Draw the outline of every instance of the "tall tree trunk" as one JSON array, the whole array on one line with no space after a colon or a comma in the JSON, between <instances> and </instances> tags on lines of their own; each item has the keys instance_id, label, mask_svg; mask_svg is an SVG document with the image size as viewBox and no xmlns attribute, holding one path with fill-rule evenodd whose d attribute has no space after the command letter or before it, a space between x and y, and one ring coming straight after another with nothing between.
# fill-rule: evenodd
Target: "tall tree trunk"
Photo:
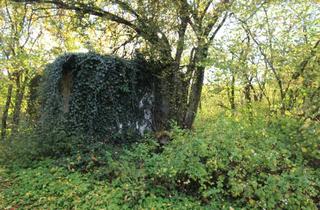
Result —
<instances>
[{"instance_id":1,"label":"tall tree trunk","mask_svg":"<svg viewBox=\"0 0 320 210\"><path fill-rule=\"evenodd\" d=\"M13 85L11 84L9 84L7 92L7 97L6 102L3 113L2 119L1 134L1 138L3 142L6 138L7 125L8 115L12 98Z\"/></svg>"},{"instance_id":2,"label":"tall tree trunk","mask_svg":"<svg viewBox=\"0 0 320 210\"><path fill-rule=\"evenodd\" d=\"M184 121L183 125L185 129L186 128L190 129L195 119L198 108L199 107L202 90L204 79L204 75L205 67L200 63L203 61L207 58L208 54L208 44L200 44L198 48L196 50L193 63L195 64L194 75L192 78L192 82L190 90L188 103Z\"/></svg>"},{"instance_id":3,"label":"tall tree trunk","mask_svg":"<svg viewBox=\"0 0 320 210\"><path fill-rule=\"evenodd\" d=\"M184 126L186 128L191 128L193 123L195 119L196 114L200 101L203 83L204 77L204 67L198 67L194 80L194 81L192 84L189 100L188 106L185 117Z\"/></svg>"}]
</instances>

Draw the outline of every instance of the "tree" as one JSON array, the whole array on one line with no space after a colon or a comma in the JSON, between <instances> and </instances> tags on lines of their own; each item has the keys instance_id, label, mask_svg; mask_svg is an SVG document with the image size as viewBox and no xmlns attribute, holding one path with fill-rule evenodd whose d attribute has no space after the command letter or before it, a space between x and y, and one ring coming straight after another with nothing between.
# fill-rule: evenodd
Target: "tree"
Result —
<instances>
[{"instance_id":1,"label":"tree","mask_svg":"<svg viewBox=\"0 0 320 210\"><path fill-rule=\"evenodd\" d=\"M245 10L233 11L232 16L229 20L229 24L226 24L225 30L228 36L224 36L218 39L219 45L215 45L211 53L210 58L211 62L215 67L224 72L223 76L228 75L236 75L236 82L239 88L243 88L244 97L248 103L253 99L256 100L262 100L262 96L267 103L270 111L278 111L282 114L288 112L302 116L308 116L312 115L314 119L319 113L319 107L317 97L320 93L319 84L319 67L318 63L320 42L317 32L316 26L318 22L317 16L319 16L319 5L311 1L306 2L297 0L288 2L264 2L254 10L249 12ZM230 84L230 80L226 82Z\"/></svg>"},{"instance_id":2,"label":"tree","mask_svg":"<svg viewBox=\"0 0 320 210\"><path fill-rule=\"evenodd\" d=\"M320 40L312 33L307 33L312 28L315 20L314 16L319 12L316 12L316 6L311 3L307 3L302 6L294 2L291 4L284 3L279 5L272 5L268 7L263 6L261 12L257 17L263 20L263 27L254 27L253 25L257 26L257 22L247 21L240 19L238 19L247 35L251 38L260 55L265 63L266 68L272 73L275 83L278 87L279 97L279 105L281 113L283 114L293 108L293 101L297 94L296 86L292 85L298 82L297 79L302 76L305 69L310 63L311 60L316 57L316 52L319 46ZM283 20L279 16L285 14L290 21L283 24ZM282 24L282 28L276 28L277 26ZM282 5L284 7L277 7ZM253 28L259 28L257 30Z\"/></svg>"},{"instance_id":3,"label":"tree","mask_svg":"<svg viewBox=\"0 0 320 210\"><path fill-rule=\"evenodd\" d=\"M35 70L33 68L39 65L29 65L32 64L39 63L35 52L37 41L41 35L41 31L33 31L33 29L35 15L34 11L29 8L27 4L9 4L5 0L1 6L1 16L5 18L0 20L1 25L0 32L1 30L0 41L1 45L0 50L1 70L7 75L8 81L7 94L2 116L1 129L1 139L5 140L7 134L9 111L12 105L13 106L12 121L13 123L12 132L13 134L19 125L22 106L26 91L27 85Z\"/></svg>"},{"instance_id":4,"label":"tree","mask_svg":"<svg viewBox=\"0 0 320 210\"><path fill-rule=\"evenodd\" d=\"M136 37L141 40L146 55L151 57L159 64L157 68L150 71L158 79L155 81L154 94L155 99L154 118L154 130L160 130L167 129L170 120L176 120L181 127L190 128L192 125L199 105L203 83L205 67L202 63L208 56L208 50L217 33L224 23L228 15L228 11L232 5L232 1L224 0L219 1L209 0L182 0L176 1L166 0L161 2L154 0L114 0L102 1L58 0L27 0L28 3L35 3L40 7L44 5L50 6L55 10L69 10L74 12L75 17L84 19L99 18L107 24L113 22L122 26L125 31L128 31Z\"/></svg>"}]
</instances>

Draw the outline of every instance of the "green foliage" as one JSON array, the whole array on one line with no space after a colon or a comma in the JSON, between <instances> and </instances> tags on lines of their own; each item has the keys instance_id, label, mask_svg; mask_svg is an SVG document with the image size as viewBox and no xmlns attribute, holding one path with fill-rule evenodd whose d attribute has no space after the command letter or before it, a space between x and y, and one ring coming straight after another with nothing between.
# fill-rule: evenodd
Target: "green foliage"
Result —
<instances>
[{"instance_id":1,"label":"green foliage","mask_svg":"<svg viewBox=\"0 0 320 210\"><path fill-rule=\"evenodd\" d=\"M219 209L227 204L234 207L260 208L273 209L277 208L284 209L297 209L303 207L310 209L316 209L316 203L319 198L319 180L316 175L320 173L317 168L308 168L307 163L312 160L305 156L302 150L304 144L309 144L313 141L313 147L310 151L317 151L316 147L320 143L316 135L306 135L299 130L301 124L293 119L273 119L266 121L261 117L257 116L252 120L241 118L232 119L222 116L205 123L209 128L196 135L186 133L176 130L176 137L172 144L166 148L163 154L154 157L150 164L154 177L165 181L167 185L194 195L211 204L219 204Z\"/></svg>"},{"instance_id":2,"label":"green foliage","mask_svg":"<svg viewBox=\"0 0 320 210\"><path fill-rule=\"evenodd\" d=\"M37 127L21 126L19 132L16 134L12 135L10 139L6 142L2 142L0 145L0 164L9 166L12 165L16 165L20 167L28 167L34 163L34 161L38 161L44 158L51 157L62 157L68 155L70 155L72 151L78 149L79 142L83 141L81 137L71 136L66 133L64 129L57 127L44 130Z\"/></svg>"},{"instance_id":3,"label":"green foliage","mask_svg":"<svg viewBox=\"0 0 320 210\"><path fill-rule=\"evenodd\" d=\"M39 150L38 143L37 145L38 138L35 132L31 129L21 129L21 132L9 140L11 141L3 142L0 145L0 164L3 165L10 165L13 163L17 164L21 166L28 166L34 162L32 161L38 158Z\"/></svg>"},{"instance_id":4,"label":"green foliage","mask_svg":"<svg viewBox=\"0 0 320 210\"><path fill-rule=\"evenodd\" d=\"M10 176L16 177L15 178L13 185L5 191L4 196L6 199L19 198L10 201L9 206L0 206L3 208L20 208L23 202L24 208L60 208L70 208L73 200L74 203L81 202L80 197L90 190L89 185L84 180L88 180L87 177L76 173L70 174L64 169L60 167L55 167L51 161L43 161L32 168L24 170L20 170Z\"/></svg>"},{"instance_id":5,"label":"green foliage","mask_svg":"<svg viewBox=\"0 0 320 210\"><path fill-rule=\"evenodd\" d=\"M8 141L0 143L0 209L218 209L320 209L320 177L319 72L318 6L311 1L236 1L230 5L230 13L221 29L223 36L218 34L214 42L208 41L222 22L225 9L210 0L188 1L164 1L160 4L156 1L124 1L89 1L93 6L91 12L111 6L114 16L107 14L104 18L94 17L88 13L86 2L77 5L78 12L36 9L26 5L7 2L1 3L1 13L6 18L0 19L0 67L0 106L6 103L8 85L13 85L13 93L7 121ZM109 49L126 56L136 50L137 45L144 54L161 63L169 64L164 69L152 68L152 72L160 75L164 72L174 76L169 81L176 81L176 75L184 75L186 89L193 93L190 82L196 86L199 67L213 67L212 85L204 88L199 115L193 130L186 131L173 126L170 143L163 146L150 136L131 144L106 144L107 141L130 142L136 137L137 130L135 122L142 123L143 112L138 106L144 95L150 92L150 73L145 62L140 60L127 60L93 53L65 54L47 67L41 92L42 103L38 103L36 89L38 81L30 81L47 59L66 51L85 50L109 53ZM29 121L27 126L20 125L17 132L13 132L13 110L21 110L21 123L27 111L32 120L38 118L36 110L40 105L43 109L40 128ZM69 72L72 76L73 83L69 102L69 112L65 112L62 83ZM20 109L17 98L19 89L24 97ZM104 21L111 18L127 25ZM67 7L73 7L73 1L65 1ZM181 90L169 88L173 95ZM189 94L185 92L188 103L192 104ZM161 82L166 86L169 82L160 77ZM160 85L157 89L167 90ZM121 124L123 132L118 132Z\"/></svg>"},{"instance_id":6,"label":"green foliage","mask_svg":"<svg viewBox=\"0 0 320 210\"><path fill-rule=\"evenodd\" d=\"M45 76L43 81L42 100L44 104L42 121L44 127L60 125L70 131L79 132L91 138L97 137L104 141L117 139L119 141L130 141L130 138L138 133L138 125L145 124L144 113L139 104L143 97L150 92L150 85L144 80L147 76L144 72L145 65L142 60L129 61L114 57L98 55L94 53L87 53L85 54L66 54L56 59L56 61L48 66L45 72ZM71 72L71 86L70 95L67 101L63 101L65 96L63 94L63 76ZM68 106L67 111L64 106Z\"/></svg>"},{"instance_id":7,"label":"green foliage","mask_svg":"<svg viewBox=\"0 0 320 210\"><path fill-rule=\"evenodd\" d=\"M2 175L6 181L0 181L1 190L0 197L3 201L1 208L17 207L22 208L68 208L93 209L231 209L317 209L320 191L319 150L319 125L300 121L291 117L283 117L269 116L252 112L246 113L243 109L242 114L234 114L230 116L226 114L218 114L205 118L200 112L200 117L196 123L197 130L194 132L181 130L174 127L171 132L173 140L160 151L158 143L150 137L146 137L139 142L123 147L101 144L81 145L71 150L70 155L58 158L56 161L50 160L35 162L27 169L16 167L6 172L2 171Z\"/></svg>"}]
</instances>

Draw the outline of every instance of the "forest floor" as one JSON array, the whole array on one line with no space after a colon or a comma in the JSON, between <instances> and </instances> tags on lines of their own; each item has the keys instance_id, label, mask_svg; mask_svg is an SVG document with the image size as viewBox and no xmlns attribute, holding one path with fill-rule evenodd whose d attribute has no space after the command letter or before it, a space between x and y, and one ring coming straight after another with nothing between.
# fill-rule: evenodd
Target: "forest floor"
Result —
<instances>
[{"instance_id":1,"label":"forest floor","mask_svg":"<svg viewBox=\"0 0 320 210\"><path fill-rule=\"evenodd\" d=\"M203 104L193 130L189 133L174 127L171 133L172 141L162 149L151 137L143 138L141 142L122 148L109 146L102 149L92 148L88 151L75 151L72 155L55 158L44 157L39 160L24 161L25 156L19 156L16 161L5 160L0 167L0 209L162 209L316 209L320 207L320 166L312 164L319 160L319 125L310 121L301 121L289 116L269 116L262 110L253 111L240 110L239 114L234 114L220 110L206 108L206 104Z\"/></svg>"}]
</instances>

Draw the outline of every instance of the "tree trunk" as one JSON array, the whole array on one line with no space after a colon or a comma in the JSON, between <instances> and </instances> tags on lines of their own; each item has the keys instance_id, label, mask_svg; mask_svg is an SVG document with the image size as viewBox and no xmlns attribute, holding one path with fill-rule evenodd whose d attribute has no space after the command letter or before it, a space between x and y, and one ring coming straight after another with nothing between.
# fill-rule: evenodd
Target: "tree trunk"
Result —
<instances>
[{"instance_id":1,"label":"tree trunk","mask_svg":"<svg viewBox=\"0 0 320 210\"><path fill-rule=\"evenodd\" d=\"M16 93L15 104L13 112L13 125L12 134L14 134L16 132L20 122L21 109L24 96L25 92L25 85L24 83L21 87L17 88Z\"/></svg>"},{"instance_id":2,"label":"tree trunk","mask_svg":"<svg viewBox=\"0 0 320 210\"><path fill-rule=\"evenodd\" d=\"M8 115L12 98L13 85L11 84L9 84L7 92L7 97L6 102L3 113L2 119L1 136L2 141L4 141L6 138L7 125Z\"/></svg>"},{"instance_id":3,"label":"tree trunk","mask_svg":"<svg viewBox=\"0 0 320 210\"><path fill-rule=\"evenodd\" d=\"M154 99L153 122L153 130L158 131L166 130L170 128L170 122L175 121L178 125L182 127L184 119L187 102L187 87L184 82L182 73L179 72L179 67L173 61L172 64L168 64L162 68L161 76L157 76L154 85Z\"/></svg>"},{"instance_id":4,"label":"tree trunk","mask_svg":"<svg viewBox=\"0 0 320 210\"><path fill-rule=\"evenodd\" d=\"M250 84L246 84L243 91L245 98L246 103L249 104L251 103L251 89Z\"/></svg>"},{"instance_id":5,"label":"tree trunk","mask_svg":"<svg viewBox=\"0 0 320 210\"><path fill-rule=\"evenodd\" d=\"M35 76L34 76L28 84L29 93L27 97L27 108L26 112L27 114L27 118L30 122L38 120L39 118L40 103L39 98L39 91L38 91L40 84L42 76L38 74Z\"/></svg>"},{"instance_id":6,"label":"tree trunk","mask_svg":"<svg viewBox=\"0 0 320 210\"><path fill-rule=\"evenodd\" d=\"M159 78L155 81L153 93L154 93L154 100L153 121L153 129L156 131L167 130L169 126L168 124L171 106L170 105L170 76L168 75L163 75L163 77Z\"/></svg>"},{"instance_id":7,"label":"tree trunk","mask_svg":"<svg viewBox=\"0 0 320 210\"><path fill-rule=\"evenodd\" d=\"M196 116L196 114L200 101L203 83L204 77L204 67L198 67L198 69L195 76L194 81L192 84L189 100L188 107L185 117L184 126L186 128L191 128Z\"/></svg>"},{"instance_id":8,"label":"tree trunk","mask_svg":"<svg viewBox=\"0 0 320 210\"><path fill-rule=\"evenodd\" d=\"M194 57L194 61L191 63L195 64L194 75L192 78L192 82L190 90L188 103L184 121L183 126L185 128L186 128L190 129L195 119L198 108L199 107L202 90L204 78L204 75L205 67L201 65L201 62L207 58L208 54L208 44L200 44L198 48L197 47Z\"/></svg>"},{"instance_id":9,"label":"tree trunk","mask_svg":"<svg viewBox=\"0 0 320 210\"><path fill-rule=\"evenodd\" d=\"M235 111L234 110L236 109L235 102L235 77L236 76L232 75L231 86L231 90L230 90L231 92L229 97L230 107L231 105L231 110Z\"/></svg>"}]
</instances>

